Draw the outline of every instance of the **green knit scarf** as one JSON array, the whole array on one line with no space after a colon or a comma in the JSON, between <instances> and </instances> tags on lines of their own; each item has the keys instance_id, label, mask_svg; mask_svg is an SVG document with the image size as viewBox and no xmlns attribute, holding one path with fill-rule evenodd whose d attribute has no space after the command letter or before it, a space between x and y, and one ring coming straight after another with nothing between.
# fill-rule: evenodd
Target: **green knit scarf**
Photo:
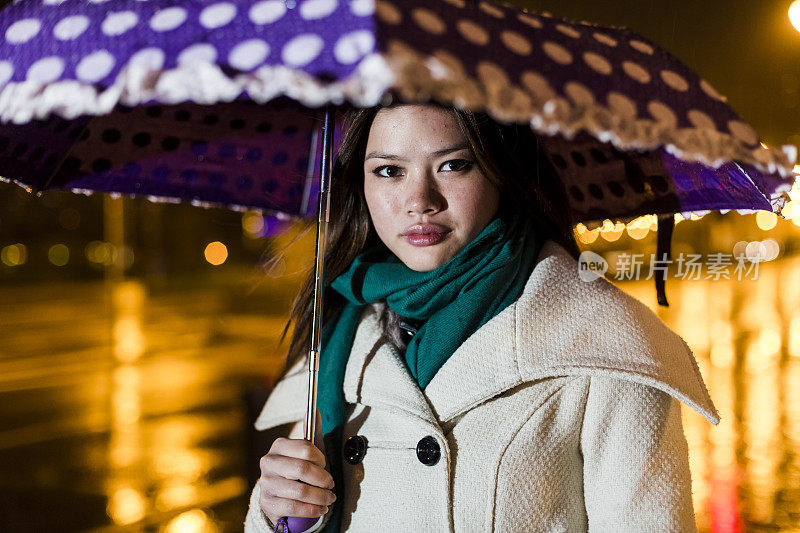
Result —
<instances>
[{"instance_id":1,"label":"green knit scarf","mask_svg":"<svg viewBox=\"0 0 800 533\"><path fill-rule=\"evenodd\" d=\"M518 298L535 264L541 243L531 223L517 219L516 223L509 223L496 216L476 238L445 264L432 271L422 272L411 270L381 243L362 252L353 262L349 269L333 281L331 287L345 297L347 301L338 319L327 324L322 333L322 350L319 367L318 404L322 419L323 436L334 482L337 498L330 521L324 529L324 533L339 532L343 497L342 476L342 429L345 421L344 412L343 380L358 322L366 305L384 299L389 307L401 316L425 321L408 345L405 355L408 371L423 390L438 370L460 345L479 328Z\"/></svg>"}]
</instances>

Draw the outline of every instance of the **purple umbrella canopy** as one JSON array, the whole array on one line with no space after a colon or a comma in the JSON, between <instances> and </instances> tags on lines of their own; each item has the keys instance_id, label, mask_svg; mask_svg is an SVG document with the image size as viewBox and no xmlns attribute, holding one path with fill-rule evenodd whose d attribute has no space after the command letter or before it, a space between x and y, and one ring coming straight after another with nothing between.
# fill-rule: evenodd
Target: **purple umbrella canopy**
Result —
<instances>
[{"instance_id":1,"label":"purple umbrella canopy","mask_svg":"<svg viewBox=\"0 0 800 533\"><path fill-rule=\"evenodd\" d=\"M393 101L418 102L433 100L488 113L498 121L528 123L540 136L550 162L563 180L576 220L626 219L642 215L717 210L780 210L793 181L794 147L769 148L713 87L663 49L626 29L566 20L490 1L446 0L232 0L223 2L148 0L23 0L0 12L0 176L38 192L50 188L145 195L155 201L187 201L198 205L261 209L270 214L305 217L315 213L322 106L332 103L341 111ZM342 136L337 128L334 150Z\"/></svg>"}]
</instances>

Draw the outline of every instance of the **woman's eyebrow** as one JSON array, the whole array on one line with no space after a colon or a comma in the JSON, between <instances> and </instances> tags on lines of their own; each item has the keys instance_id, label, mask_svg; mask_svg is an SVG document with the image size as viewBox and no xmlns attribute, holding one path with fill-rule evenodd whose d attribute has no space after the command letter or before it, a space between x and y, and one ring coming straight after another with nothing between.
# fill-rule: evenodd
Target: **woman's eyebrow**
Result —
<instances>
[{"instance_id":1,"label":"woman's eyebrow","mask_svg":"<svg viewBox=\"0 0 800 533\"><path fill-rule=\"evenodd\" d=\"M373 151L366 155L365 160L376 158L383 159L388 159L402 161L408 161L406 159L394 154L385 153L383 152ZM432 152L431 155L435 157L441 156L453 152L468 149L468 146L465 142L457 145Z\"/></svg>"}]
</instances>

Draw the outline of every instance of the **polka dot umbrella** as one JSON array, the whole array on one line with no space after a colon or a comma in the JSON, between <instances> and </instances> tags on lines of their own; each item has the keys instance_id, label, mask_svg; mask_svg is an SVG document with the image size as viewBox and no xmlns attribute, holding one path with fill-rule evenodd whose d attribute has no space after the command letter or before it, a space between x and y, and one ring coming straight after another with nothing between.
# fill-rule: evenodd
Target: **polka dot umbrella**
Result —
<instances>
[{"instance_id":1,"label":"polka dot umbrella","mask_svg":"<svg viewBox=\"0 0 800 533\"><path fill-rule=\"evenodd\" d=\"M162 0L33 0L13 3L0 13L0 175L38 191L50 188L142 194L154 199L263 210L292 216L314 215L314 180L320 165L315 149L323 104L370 106L390 95L405 101L436 100L490 113L498 120L528 123L541 135L551 162L564 182L576 220L588 222L653 214L718 210L779 210L792 181L793 151L762 146L758 135L709 84L667 52L626 29L563 20L487 1L449 0L264 0L181 2Z\"/></svg>"},{"instance_id":2,"label":"polka dot umbrella","mask_svg":"<svg viewBox=\"0 0 800 533\"><path fill-rule=\"evenodd\" d=\"M757 134L711 85L663 49L628 30L556 18L488 0L145 0L22 0L0 10L0 176L37 192L54 188L142 195L156 201L186 201L197 205L260 209L278 216L319 217L318 246L324 245L325 202L317 202L318 176L326 176L337 144L336 110L374 105L395 99L406 102L437 101L491 114L497 121L527 123L540 135L549 162L563 181L576 220L587 222L659 214L658 257L668 252L674 212L780 210L793 181L794 149L763 146ZM315 322L310 361L308 437L313 439L319 321ZM666 305L662 277L656 277L660 305ZM321 281L318 275L317 307L322 303Z\"/></svg>"}]
</instances>

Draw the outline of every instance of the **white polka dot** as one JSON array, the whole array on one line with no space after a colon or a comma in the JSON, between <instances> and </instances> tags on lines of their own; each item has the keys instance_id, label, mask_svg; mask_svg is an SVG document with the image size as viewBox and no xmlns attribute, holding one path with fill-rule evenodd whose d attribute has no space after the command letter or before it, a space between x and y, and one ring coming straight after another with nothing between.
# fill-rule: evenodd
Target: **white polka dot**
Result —
<instances>
[{"instance_id":1,"label":"white polka dot","mask_svg":"<svg viewBox=\"0 0 800 533\"><path fill-rule=\"evenodd\" d=\"M697 110L691 110L686 114L689 120L696 128L703 129L716 129L716 124L710 116L704 112Z\"/></svg>"},{"instance_id":2,"label":"white polka dot","mask_svg":"<svg viewBox=\"0 0 800 533\"><path fill-rule=\"evenodd\" d=\"M709 96L714 99L720 101L725 102L726 98L719 93L712 85L705 80L701 80L700 85L701 89Z\"/></svg>"},{"instance_id":3,"label":"white polka dot","mask_svg":"<svg viewBox=\"0 0 800 533\"><path fill-rule=\"evenodd\" d=\"M338 4L338 0L305 0L300 6L300 14L303 19L308 20L314 20L324 18L330 16L336 9Z\"/></svg>"},{"instance_id":4,"label":"white polka dot","mask_svg":"<svg viewBox=\"0 0 800 533\"><path fill-rule=\"evenodd\" d=\"M678 74L672 71L666 70L661 71L661 77L665 84L678 91L684 92L688 90L689 86L688 82L684 78Z\"/></svg>"},{"instance_id":5,"label":"white polka dot","mask_svg":"<svg viewBox=\"0 0 800 533\"><path fill-rule=\"evenodd\" d=\"M219 3L205 8L200 12L199 20L202 26L208 29L215 29L226 25L234 19L237 13L237 7L230 3Z\"/></svg>"},{"instance_id":6,"label":"white polka dot","mask_svg":"<svg viewBox=\"0 0 800 533\"><path fill-rule=\"evenodd\" d=\"M612 66L605 58L600 55L593 52L585 52L583 56L584 60L588 66L598 73L605 75L609 75L612 71Z\"/></svg>"},{"instance_id":7,"label":"white polka dot","mask_svg":"<svg viewBox=\"0 0 800 533\"><path fill-rule=\"evenodd\" d=\"M350 6L351 12L357 16L368 16L373 14L375 10L375 4L374 0L350 0Z\"/></svg>"},{"instance_id":8,"label":"white polka dot","mask_svg":"<svg viewBox=\"0 0 800 533\"><path fill-rule=\"evenodd\" d=\"M650 75L646 69L640 65L636 63L629 61L624 61L622 66L626 74L633 79L643 84L649 83L651 79Z\"/></svg>"},{"instance_id":9,"label":"white polka dot","mask_svg":"<svg viewBox=\"0 0 800 533\"><path fill-rule=\"evenodd\" d=\"M611 37L601 33L594 33L593 36L597 41L603 44L608 46L613 47L617 46L618 42L617 40Z\"/></svg>"},{"instance_id":10,"label":"white polka dot","mask_svg":"<svg viewBox=\"0 0 800 533\"><path fill-rule=\"evenodd\" d=\"M581 36L581 33L577 30L571 27L564 24L557 24L556 29L563 34L569 37L577 39Z\"/></svg>"},{"instance_id":11,"label":"white polka dot","mask_svg":"<svg viewBox=\"0 0 800 533\"><path fill-rule=\"evenodd\" d=\"M658 101L652 101L648 104L647 108L652 117L661 124L670 128L676 128L678 122L675 114L670 107L663 103Z\"/></svg>"},{"instance_id":12,"label":"white polka dot","mask_svg":"<svg viewBox=\"0 0 800 533\"><path fill-rule=\"evenodd\" d=\"M546 41L542 44L542 48L546 55L552 60L560 64L565 65L572 63L572 56L568 50L562 46L552 41Z\"/></svg>"},{"instance_id":13,"label":"white polka dot","mask_svg":"<svg viewBox=\"0 0 800 533\"><path fill-rule=\"evenodd\" d=\"M758 136L751 126L744 122L736 120L732 120L728 122L728 129L736 138L748 145L756 145L758 142Z\"/></svg>"},{"instance_id":14,"label":"white polka dot","mask_svg":"<svg viewBox=\"0 0 800 533\"><path fill-rule=\"evenodd\" d=\"M570 81L564 85L564 91L568 98L578 105L582 105L587 106L595 104L595 99L593 93L584 85L578 82Z\"/></svg>"},{"instance_id":15,"label":"white polka dot","mask_svg":"<svg viewBox=\"0 0 800 533\"><path fill-rule=\"evenodd\" d=\"M485 13L493 17L498 18L504 18L505 14L503 10L496 6L482 0L479 4L479 8Z\"/></svg>"},{"instance_id":16,"label":"white polka dot","mask_svg":"<svg viewBox=\"0 0 800 533\"><path fill-rule=\"evenodd\" d=\"M522 83L534 97L543 101L550 100L555 96L555 92L546 78L540 74L532 71L526 71L521 74L520 79Z\"/></svg>"},{"instance_id":17,"label":"white polka dot","mask_svg":"<svg viewBox=\"0 0 800 533\"><path fill-rule=\"evenodd\" d=\"M369 30L358 30L353 32L346 34L339 38L334 47L334 56L339 63L346 64L350 64L354 63L373 51L375 45L373 32Z\"/></svg>"},{"instance_id":18,"label":"white polka dot","mask_svg":"<svg viewBox=\"0 0 800 533\"><path fill-rule=\"evenodd\" d=\"M323 41L317 34L302 34L295 37L283 46L282 53L282 61L289 66L300 67L307 65L317 57L321 51L324 45Z\"/></svg>"},{"instance_id":19,"label":"white polka dot","mask_svg":"<svg viewBox=\"0 0 800 533\"><path fill-rule=\"evenodd\" d=\"M443 34L446 30L446 26L443 20L433 12L424 8L415 8L412 12L412 17L417 24L420 27L429 33L436 35Z\"/></svg>"},{"instance_id":20,"label":"white polka dot","mask_svg":"<svg viewBox=\"0 0 800 533\"><path fill-rule=\"evenodd\" d=\"M532 16L523 13L518 15L518 20L523 23L527 25L540 30L543 26L542 22L536 18Z\"/></svg>"},{"instance_id":21,"label":"white polka dot","mask_svg":"<svg viewBox=\"0 0 800 533\"><path fill-rule=\"evenodd\" d=\"M104 34L110 36L117 36L123 34L132 28L138 23L139 19L137 14L131 11L125 11L121 12L113 13L108 14L102 24L101 29Z\"/></svg>"},{"instance_id":22,"label":"white polka dot","mask_svg":"<svg viewBox=\"0 0 800 533\"><path fill-rule=\"evenodd\" d=\"M398 8L386 0L376 0L376 14L381 21L387 24L396 25L402 21L402 14Z\"/></svg>"},{"instance_id":23,"label":"white polka dot","mask_svg":"<svg viewBox=\"0 0 800 533\"><path fill-rule=\"evenodd\" d=\"M138 51L131 57L128 63L130 65L140 66L148 69L157 70L163 67L165 60L165 54L160 48L150 47Z\"/></svg>"},{"instance_id":24,"label":"white polka dot","mask_svg":"<svg viewBox=\"0 0 800 533\"><path fill-rule=\"evenodd\" d=\"M89 83L94 83L103 79L110 73L114 66L115 60L114 56L106 50L99 50L86 56L80 61L76 67L76 77L82 81Z\"/></svg>"},{"instance_id":25,"label":"white polka dot","mask_svg":"<svg viewBox=\"0 0 800 533\"><path fill-rule=\"evenodd\" d=\"M65 67L63 59L56 56L51 56L39 60L32 64L27 73L27 79L45 83L59 79L63 72Z\"/></svg>"},{"instance_id":26,"label":"white polka dot","mask_svg":"<svg viewBox=\"0 0 800 533\"><path fill-rule=\"evenodd\" d=\"M110 0L89 0L90 3L94 3L98 4L107 2Z\"/></svg>"},{"instance_id":27,"label":"white polka dot","mask_svg":"<svg viewBox=\"0 0 800 533\"><path fill-rule=\"evenodd\" d=\"M628 96L613 91L608 93L607 98L608 104L612 111L626 118L635 118L637 115L637 106Z\"/></svg>"},{"instance_id":28,"label":"white polka dot","mask_svg":"<svg viewBox=\"0 0 800 533\"><path fill-rule=\"evenodd\" d=\"M46 5L59 5L65 2L67 0L44 0L43 4L44 3Z\"/></svg>"},{"instance_id":29,"label":"white polka dot","mask_svg":"<svg viewBox=\"0 0 800 533\"><path fill-rule=\"evenodd\" d=\"M468 41L481 46L488 44L489 40L489 33L481 26L470 20L462 19L457 22L456 29L463 38Z\"/></svg>"},{"instance_id":30,"label":"white polka dot","mask_svg":"<svg viewBox=\"0 0 800 533\"><path fill-rule=\"evenodd\" d=\"M654 53L654 49L648 44L638 40L631 40L629 43L631 47L644 54L651 55Z\"/></svg>"},{"instance_id":31,"label":"white polka dot","mask_svg":"<svg viewBox=\"0 0 800 533\"><path fill-rule=\"evenodd\" d=\"M249 11L249 17L252 22L259 25L263 25L272 23L283 17L286 12L286 7L283 0L266 0L253 5Z\"/></svg>"},{"instance_id":32,"label":"white polka dot","mask_svg":"<svg viewBox=\"0 0 800 533\"><path fill-rule=\"evenodd\" d=\"M17 21L7 28L5 35L7 42L14 44L23 43L28 41L37 35L41 28L41 24L39 20L30 18Z\"/></svg>"},{"instance_id":33,"label":"white polka dot","mask_svg":"<svg viewBox=\"0 0 800 533\"><path fill-rule=\"evenodd\" d=\"M88 17L80 15L66 17L58 22L53 29L53 35L60 40L73 40L82 34L89 26L90 22Z\"/></svg>"},{"instance_id":34,"label":"white polka dot","mask_svg":"<svg viewBox=\"0 0 800 533\"><path fill-rule=\"evenodd\" d=\"M216 61L217 57L217 50L213 45L206 43L197 43L186 48L179 54L177 61L179 65L187 65L199 63L212 63Z\"/></svg>"},{"instance_id":35,"label":"white polka dot","mask_svg":"<svg viewBox=\"0 0 800 533\"><path fill-rule=\"evenodd\" d=\"M185 22L187 16L186 9L179 7L170 7L157 12L150 20L150 26L154 31L163 32L173 30Z\"/></svg>"},{"instance_id":36,"label":"white polka dot","mask_svg":"<svg viewBox=\"0 0 800 533\"><path fill-rule=\"evenodd\" d=\"M526 38L519 34L509 30L503 30L501 33L501 40L508 49L517 54L525 57L531 53L532 47L530 43Z\"/></svg>"},{"instance_id":37,"label":"white polka dot","mask_svg":"<svg viewBox=\"0 0 800 533\"><path fill-rule=\"evenodd\" d=\"M11 79L13 75L14 69L13 65L8 61L0 61L0 86L4 85Z\"/></svg>"},{"instance_id":38,"label":"white polka dot","mask_svg":"<svg viewBox=\"0 0 800 533\"><path fill-rule=\"evenodd\" d=\"M269 45L261 39L251 39L242 42L235 46L229 54L228 59L231 66L243 71L249 71L262 64L269 54L270 50Z\"/></svg>"}]
</instances>

